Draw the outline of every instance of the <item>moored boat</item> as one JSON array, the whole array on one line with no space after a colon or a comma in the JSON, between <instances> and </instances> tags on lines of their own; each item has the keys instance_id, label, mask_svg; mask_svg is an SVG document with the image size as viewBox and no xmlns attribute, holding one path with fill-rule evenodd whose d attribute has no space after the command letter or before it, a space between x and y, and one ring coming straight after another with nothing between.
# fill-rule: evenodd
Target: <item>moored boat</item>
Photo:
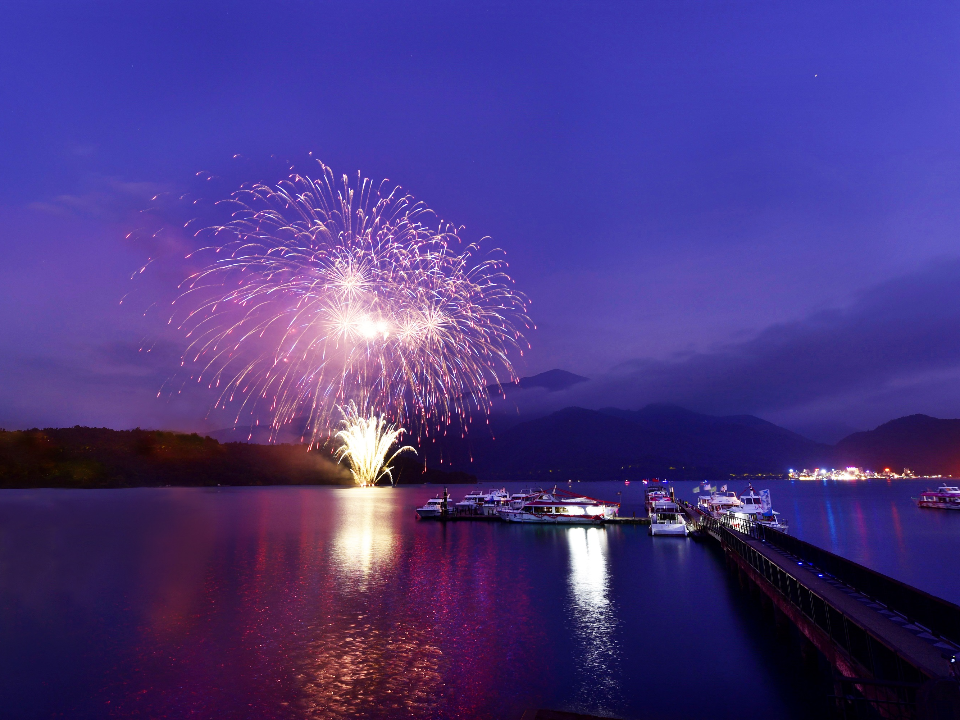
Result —
<instances>
[{"instance_id":1,"label":"moored boat","mask_svg":"<svg viewBox=\"0 0 960 720\"><path fill-rule=\"evenodd\" d=\"M528 489L523 489L510 495L507 506L512 509L520 509L527 500L534 496L545 492L540 488L532 488Z\"/></svg>"},{"instance_id":2,"label":"moored boat","mask_svg":"<svg viewBox=\"0 0 960 720\"><path fill-rule=\"evenodd\" d=\"M508 506L510 495L505 488L500 488L489 492L484 495L482 504L479 509L481 515L496 516L499 508Z\"/></svg>"},{"instance_id":3,"label":"moored boat","mask_svg":"<svg viewBox=\"0 0 960 720\"><path fill-rule=\"evenodd\" d=\"M698 497L698 508L706 514L712 517L717 518L728 512L733 508L739 507L741 503L735 492L722 489L718 492L713 492L708 495L702 495Z\"/></svg>"},{"instance_id":4,"label":"moored boat","mask_svg":"<svg viewBox=\"0 0 960 720\"><path fill-rule=\"evenodd\" d=\"M564 491L559 491L555 489L551 492L535 492L520 500L512 498L508 506L496 509L500 519L510 522L555 524L598 524L607 519L615 518L619 510L619 503L608 502Z\"/></svg>"},{"instance_id":5,"label":"moored boat","mask_svg":"<svg viewBox=\"0 0 960 720\"><path fill-rule=\"evenodd\" d=\"M479 508L483 505L485 493L482 490L478 489L467 494L462 501L458 502L454 505L454 510L459 514L479 514Z\"/></svg>"},{"instance_id":6,"label":"moored boat","mask_svg":"<svg viewBox=\"0 0 960 720\"><path fill-rule=\"evenodd\" d=\"M442 494L436 497L428 500L426 504L416 509L417 514L419 519L425 519L442 518L448 516L450 505L450 496L446 486Z\"/></svg>"},{"instance_id":7,"label":"moored boat","mask_svg":"<svg viewBox=\"0 0 960 720\"><path fill-rule=\"evenodd\" d=\"M769 490L763 490L758 494L750 484L747 491L738 498L740 504L727 510L721 516L733 521L740 520L747 520L784 532L788 532L788 525L785 519L781 518L779 513L772 509Z\"/></svg>"},{"instance_id":8,"label":"moored boat","mask_svg":"<svg viewBox=\"0 0 960 720\"><path fill-rule=\"evenodd\" d=\"M657 500L650 511L650 519L649 534L653 536L662 535L685 536L689 534L689 529L684 516L678 505L670 500Z\"/></svg>"},{"instance_id":9,"label":"moored boat","mask_svg":"<svg viewBox=\"0 0 960 720\"><path fill-rule=\"evenodd\" d=\"M511 497L505 488L486 490L479 489L467 494L463 501L459 502L453 507L458 515L472 515L495 516L497 508L507 505Z\"/></svg>"},{"instance_id":10,"label":"moored boat","mask_svg":"<svg viewBox=\"0 0 960 720\"><path fill-rule=\"evenodd\" d=\"M649 515L652 510L653 504L658 501L671 500L667 485L654 485L652 484L645 488L645 502L646 510Z\"/></svg>"}]
</instances>

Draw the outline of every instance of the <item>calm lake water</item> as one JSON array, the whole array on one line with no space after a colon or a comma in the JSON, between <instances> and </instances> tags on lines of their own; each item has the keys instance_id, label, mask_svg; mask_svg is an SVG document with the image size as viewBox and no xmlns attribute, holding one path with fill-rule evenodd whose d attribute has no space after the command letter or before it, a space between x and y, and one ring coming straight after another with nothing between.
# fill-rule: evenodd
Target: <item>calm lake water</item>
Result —
<instances>
[{"instance_id":1,"label":"calm lake water","mask_svg":"<svg viewBox=\"0 0 960 720\"><path fill-rule=\"evenodd\" d=\"M437 492L436 486L389 489L267 488L0 491L0 715L6 718L518 718L528 708L562 709L623 717L804 718L814 715L822 690L725 569L722 556L711 544L690 539L648 537L644 527L554 528L500 524L416 522L413 508ZM931 482L809 483L769 482L775 507L790 519L792 533L950 600L960 602L957 550L960 545L960 513L917 510L910 499ZM606 499L622 499L624 515L642 508L642 484L582 483L576 489ZM692 483L677 482L677 494L693 500ZM456 487L457 499L470 488Z\"/></svg>"}]
</instances>

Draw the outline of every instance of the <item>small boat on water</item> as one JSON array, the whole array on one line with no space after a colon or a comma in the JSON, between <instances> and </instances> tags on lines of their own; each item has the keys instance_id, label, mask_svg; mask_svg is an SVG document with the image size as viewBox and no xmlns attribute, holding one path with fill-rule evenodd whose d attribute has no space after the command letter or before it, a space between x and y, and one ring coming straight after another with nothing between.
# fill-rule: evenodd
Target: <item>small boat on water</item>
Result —
<instances>
[{"instance_id":1,"label":"small boat on water","mask_svg":"<svg viewBox=\"0 0 960 720\"><path fill-rule=\"evenodd\" d=\"M772 509L769 490L763 490L758 494L750 484L746 492L738 498L740 504L729 509L722 515L731 520L744 519L784 532L788 532L788 525L785 519L779 518L780 514Z\"/></svg>"},{"instance_id":2,"label":"small boat on water","mask_svg":"<svg viewBox=\"0 0 960 720\"><path fill-rule=\"evenodd\" d=\"M676 503L668 499L655 501L649 514L650 518L649 535L654 536L661 535L684 536L689 535L689 528L682 512Z\"/></svg>"},{"instance_id":3,"label":"small boat on water","mask_svg":"<svg viewBox=\"0 0 960 720\"><path fill-rule=\"evenodd\" d=\"M927 508L951 510L960 510L960 488L949 486L940 486L937 491L926 491L922 492L919 498L916 498L918 507L923 508Z\"/></svg>"},{"instance_id":4,"label":"small boat on water","mask_svg":"<svg viewBox=\"0 0 960 720\"><path fill-rule=\"evenodd\" d=\"M511 496L504 487L500 489L484 490L479 489L467 494L463 501L456 503L455 510L457 514L466 515L474 515L495 516L497 508L507 505Z\"/></svg>"},{"instance_id":5,"label":"small boat on water","mask_svg":"<svg viewBox=\"0 0 960 720\"><path fill-rule=\"evenodd\" d=\"M482 490L478 489L467 494L463 500L454 505L454 510L459 514L479 514L479 508L483 506L485 493Z\"/></svg>"},{"instance_id":6,"label":"small boat on water","mask_svg":"<svg viewBox=\"0 0 960 720\"><path fill-rule=\"evenodd\" d=\"M497 509L505 506L509 503L510 497L510 493L504 488L491 491L484 495L483 503L479 510L482 515L494 516L497 515Z\"/></svg>"},{"instance_id":7,"label":"small boat on water","mask_svg":"<svg viewBox=\"0 0 960 720\"><path fill-rule=\"evenodd\" d=\"M649 485L645 490L645 504L648 515L652 512L653 503L664 500L671 500L668 488L664 485Z\"/></svg>"},{"instance_id":8,"label":"small boat on water","mask_svg":"<svg viewBox=\"0 0 960 720\"><path fill-rule=\"evenodd\" d=\"M521 489L519 492L511 494L507 502L507 507L511 509L520 509L528 499L544 492L541 488L531 488L527 489Z\"/></svg>"},{"instance_id":9,"label":"small boat on water","mask_svg":"<svg viewBox=\"0 0 960 720\"><path fill-rule=\"evenodd\" d=\"M731 510L733 508L738 507L742 504L735 492L722 490L719 492L713 492L708 495L702 495L698 497L698 508L703 512L711 517L718 518Z\"/></svg>"},{"instance_id":10,"label":"small boat on water","mask_svg":"<svg viewBox=\"0 0 960 720\"><path fill-rule=\"evenodd\" d=\"M442 516L446 508L448 498L445 496L439 496L428 501L424 506L417 508L416 512L420 519L438 518Z\"/></svg>"},{"instance_id":11,"label":"small boat on water","mask_svg":"<svg viewBox=\"0 0 960 720\"><path fill-rule=\"evenodd\" d=\"M509 506L498 508L497 513L501 519L511 522L551 524L598 524L607 519L615 518L619 510L619 504L555 489L551 492L535 492L521 499L511 498Z\"/></svg>"}]
</instances>

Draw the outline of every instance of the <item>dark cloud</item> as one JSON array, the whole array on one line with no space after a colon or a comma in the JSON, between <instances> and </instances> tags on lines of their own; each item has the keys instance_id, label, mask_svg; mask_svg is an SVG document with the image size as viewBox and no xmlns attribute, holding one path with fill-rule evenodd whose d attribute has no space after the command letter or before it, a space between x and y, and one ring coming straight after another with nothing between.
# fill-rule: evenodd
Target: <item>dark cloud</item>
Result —
<instances>
[{"instance_id":1,"label":"dark cloud","mask_svg":"<svg viewBox=\"0 0 960 720\"><path fill-rule=\"evenodd\" d=\"M634 360L620 365L601 381L599 391L610 398L669 400L696 406L709 411L755 411L779 409L842 393L879 388L900 377L960 366L960 303L956 294L960 283L960 260L952 259L933 264L921 271L885 282L864 292L847 308L820 312L800 321L771 326L747 341L720 347L711 352L694 353L679 361Z\"/></svg>"},{"instance_id":2,"label":"dark cloud","mask_svg":"<svg viewBox=\"0 0 960 720\"><path fill-rule=\"evenodd\" d=\"M747 340L718 346L709 351L688 353L667 360L639 358L621 364L594 380L571 388L567 393L551 394L531 391L514 400L526 415L565 405L637 407L653 402L670 402L703 412L720 414L755 413L810 425L809 415L844 411L851 402L867 408L876 422L925 409L918 406L935 394L941 397L946 375L960 368L960 259L949 258L860 292L848 307L818 312L798 321L770 326ZM852 427L832 416L824 421L839 427ZM941 404L939 412L950 411Z\"/></svg>"},{"instance_id":3,"label":"dark cloud","mask_svg":"<svg viewBox=\"0 0 960 720\"><path fill-rule=\"evenodd\" d=\"M177 373L180 363L179 347L162 339L145 345L135 340L116 340L97 345L76 347L71 355L40 355L3 358L0 362L0 372L6 381L0 396L0 426L8 428L84 425L113 427L121 429L137 427L207 432L229 423L222 413L210 412L217 394L205 386L189 383Z\"/></svg>"}]
</instances>

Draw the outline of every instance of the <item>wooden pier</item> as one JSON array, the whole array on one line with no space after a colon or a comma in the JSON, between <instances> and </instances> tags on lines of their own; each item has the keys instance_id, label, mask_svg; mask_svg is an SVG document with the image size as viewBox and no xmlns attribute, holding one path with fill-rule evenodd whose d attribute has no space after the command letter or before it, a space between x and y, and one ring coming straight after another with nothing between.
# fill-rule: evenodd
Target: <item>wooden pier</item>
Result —
<instances>
[{"instance_id":1,"label":"wooden pier","mask_svg":"<svg viewBox=\"0 0 960 720\"><path fill-rule=\"evenodd\" d=\"M785 534L753 522L723 522L706 516L687 502L682 506L699 532L720 544L730 568L737 573L743 586L759 594L763 602L771 604L778 623L791 623L800 632L802 653L815 647L835 669L835 701L843 717L860 717L865 709L877 717L960 720L960 675L957 664L960 659L960 607ZM956 572L956 564L945 559L944 570Z\"/></svg>"}]
</instances>

